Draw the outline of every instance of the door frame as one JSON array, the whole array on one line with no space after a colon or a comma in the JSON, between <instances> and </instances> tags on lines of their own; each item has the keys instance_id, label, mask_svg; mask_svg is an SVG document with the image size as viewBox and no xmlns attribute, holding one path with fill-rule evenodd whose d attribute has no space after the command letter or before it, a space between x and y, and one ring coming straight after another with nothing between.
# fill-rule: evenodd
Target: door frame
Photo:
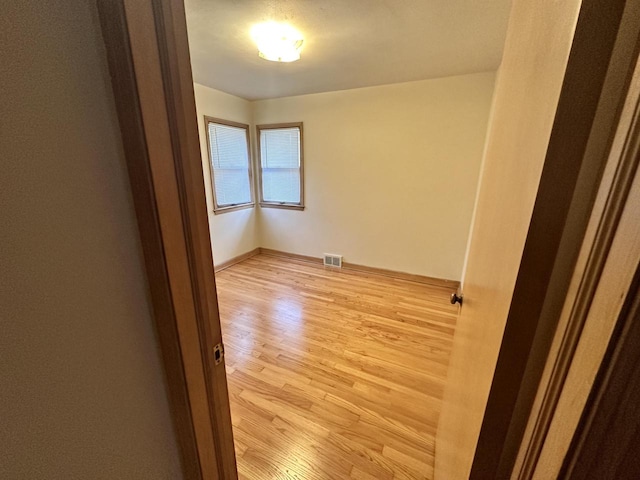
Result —
<instances>
[{"instance_id":1,"label":"door frame","mask_svg":"<svg viewBox=\"0 0 640 480\"><path fill-rule=\"evenodd\" d=\"M470 479L509 478L518 455L569 288L623 108L638 56L640 24L640 0L584 0L581 7L532 216L474 458ZM532 438L525 438L530 447L520 479L529 478L540 451L581 331L580 324L585 318L617 226L614 220L605 223L606 228L594 246L594 256L588 269L582 272L584 286L578 299L574 335L561 349L562 363L554 374L551 395L545 402L542 416ZM623 199L628 184L622 182L610 186L612 195ZM607 215L614 219L619 212L611 210ZM612 159L628 165L630 159Z\"/></svg>"},{"instance_id":2,"label":"door frame","mask_svg":"<svg viewBox=\"0 0 640 480\"><path fill-rule=\"evenodd\" d=\"M640 414L640 376L637 369L640 361L640 267L636 272L624 306L614 331L581 419L566 455L558 478L565 479L606 478L637 478L640 474L640 465L637 454L637 432L629 428L629 418L637 418ZM615 443L610 441L611 437L618 439Z\"/></svg>"},{"instance_id":3,"label":"door frame","mask_svg":"<svg viewBox=\"0 0 640 480\"><path fill-rule=\"evenodd\" d=\"M167 388L185 479L237 479L237 473L224 358L216 359L213 348L222 341L208 222L192 77L183 0L98 0L99 14L144 256L154 317L167 380ZM527 280L539 275L545 285L550 283L579 177L573 170L581 164L603 96L607 78L614 47L597 45L597 56L586 35L581 42L575 39L568 65L584 73L585 63L598 64L598 79L565 78L549 151L563 156L563 141L575 131L567 127L576 120L561 102L580 101L578 79L587 84L589 97L580 122L581 145L574 148L569 161L555 165L547 156L510 312L472 470L477 479L481 471L496 471L521 437L511 435L514 420L525 421L530 408L522 408L520 393L538 385L535 375L513 377L514 365L523 376L528 365L519 359L523 340L531 354L538 324L524 330L518 328L514 313L540 314L549 290L527 290ZM613 15L589 16L588 34L617 34L620 19ZM584 0L580 15L584 26L584 6L620 5L625 0ZM607 118L612 126L617 119L618 98L608 99L613 102ZM569 192L555 180L558 175L568 175L573 185ZM548 254L543 262L531 255L542 248ZM597 176L587 179L597 188ZM554 220L554 229L548 229L548 220ZM563 208L550 208L558 201ZM582 214L589 214L592 202Z\"/></svg>"},{"instance_id":4,"label":"door frame","mask_svg":"<svg viewBox=\"0 0 640 480\"><path fill-rule=\"evenodd\" d=\"M577 264L553 340L519 454L514 476L521 480L558 473L562 458L568 450L572 432L579 436L578 420L588 392L584 385L596 387L595 371L606 363L605 347L616 324L624 321L624 298L633 293L633 278L640 260L640 247L639 224L634 213L640 210L640 199L638 195L640 155L640 58L636 57L634 73L623 108ZM635 16L640 19L640 4Z\"/></svg>"},{"instance_id":5,"label":"door frame","mask_svg":"<svg viewBox=\"0 0 640 480\"><path fill-rule=\"evenodd\" d=\"M202 480L236 480L237 474L213 263L209 232L185 15L183 0L98 0L98 9L136 213L149 286L154 319L165 370L168 395L185 478Z\"/></svg>"}]
</instances>

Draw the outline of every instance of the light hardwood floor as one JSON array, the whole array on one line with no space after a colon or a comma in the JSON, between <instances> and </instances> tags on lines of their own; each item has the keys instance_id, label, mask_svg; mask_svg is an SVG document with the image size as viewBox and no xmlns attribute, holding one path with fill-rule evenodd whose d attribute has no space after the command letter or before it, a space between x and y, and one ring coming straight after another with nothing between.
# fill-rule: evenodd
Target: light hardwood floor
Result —
<instances>
[{"instance_id":1,"label":"light hardwood floor","mask_svg":"<svg viewBox=\"0 0 640 480\"><path fill-rule=\"evenodd\" d=\"M222 324L238 468L241 479L429 479L433 477L434 442L456 317L456 309L448 303L449 289L361 273L329 270L319 265L264 255L259 255L216 274Z\"/></svg>"}]
</instances>

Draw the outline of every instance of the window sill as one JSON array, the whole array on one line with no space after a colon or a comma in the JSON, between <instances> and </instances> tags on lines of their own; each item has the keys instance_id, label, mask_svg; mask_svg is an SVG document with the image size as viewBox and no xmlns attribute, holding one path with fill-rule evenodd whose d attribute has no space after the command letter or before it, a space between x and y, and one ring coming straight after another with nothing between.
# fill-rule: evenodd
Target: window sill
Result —
<instances>
[{"instance_id":1,"label":"window sill","mask_svg":"<svg viewBox=\"0 0 640 480\"><path fill-rule=\"evenodd\" d=\"M255 205L255 203L249 203L247 204L235 205L222 207L214 208L213 213L217 215L225 213L244 209L253 208Z\"/></svg>"},{"instance_id":2,"label":"window sill","mask_svg":"<svg viewBox=\"0 0 640 480\"><path fill-rule=\"evenodd\" d=\"M302 211L305 209L304 205L294 204L288 204L272 203L260 202L260 207L265 208L276 208Z\"/></svg>"}]
</instances>

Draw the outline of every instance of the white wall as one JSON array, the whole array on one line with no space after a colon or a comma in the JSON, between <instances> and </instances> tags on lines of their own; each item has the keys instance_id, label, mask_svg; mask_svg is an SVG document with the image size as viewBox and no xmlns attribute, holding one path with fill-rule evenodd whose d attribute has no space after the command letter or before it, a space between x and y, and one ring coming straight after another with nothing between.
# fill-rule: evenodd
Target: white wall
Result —
<instances>
[{"instance_id":1,"label":"white wall","mask_svg":"<svg viewBox=\"0 0 640 480\"><path fill-rule=\"evenodd\" d=\"M221 92L199 84L194 85L198 125L200 137L210 231L213 253L214 264L218 265L235 257L255 249L260 246L256 223L257 212L255 208L232 211L218 214L213 213L213 199L206 133L206 128L204 120L204 115L252 125L252 108L250 102L241 98Z\"/></svg>"},{"instance_id":2,"label":"white wall","mask_svg":"<svg viewBox=\"0 0 640 480\"><path fill-rule=\"evenodd\" d=\"M95 2L24 2L4 2L0 21L2 60L0 64L2 172L0 176L0 338L0 479L181 479L178 451L173 433L159 352L155 335L135 217Z\"/></svg>"},{"instance_id":3,"label":"white wall","mask_svg":"<svg viewBox=\"0 0 640 480\"><path fill-rule=\"evenodd\" d=\"M319 257L325 252L343 254L346 262L454 280L460 280L472 213L492 96L495 73L483 73L383 86L252 102L254 124L304 121L305 211L261 208L259 216L260 247Z\"/></svg>"}]
</instances>

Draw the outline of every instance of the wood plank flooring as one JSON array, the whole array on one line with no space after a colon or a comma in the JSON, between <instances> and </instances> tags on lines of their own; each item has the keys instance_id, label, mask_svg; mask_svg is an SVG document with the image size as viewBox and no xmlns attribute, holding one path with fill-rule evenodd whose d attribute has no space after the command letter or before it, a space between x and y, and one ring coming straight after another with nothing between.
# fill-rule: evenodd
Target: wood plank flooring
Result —
<instances>
[{"instance_id":1,"label":"wood plank flooring","mask_svg":"<svg viewBox=\"0 0 640 480\"><path fill-rule=\"evenodd\" d=\"M330 270L318 265L264 255L258 255L216 274L224 341L235 443L240 478L255 480L286 479L432 479L435 435L457 312L448 302L449 289L362 273Z\"/></svg>"}]
</instances>

